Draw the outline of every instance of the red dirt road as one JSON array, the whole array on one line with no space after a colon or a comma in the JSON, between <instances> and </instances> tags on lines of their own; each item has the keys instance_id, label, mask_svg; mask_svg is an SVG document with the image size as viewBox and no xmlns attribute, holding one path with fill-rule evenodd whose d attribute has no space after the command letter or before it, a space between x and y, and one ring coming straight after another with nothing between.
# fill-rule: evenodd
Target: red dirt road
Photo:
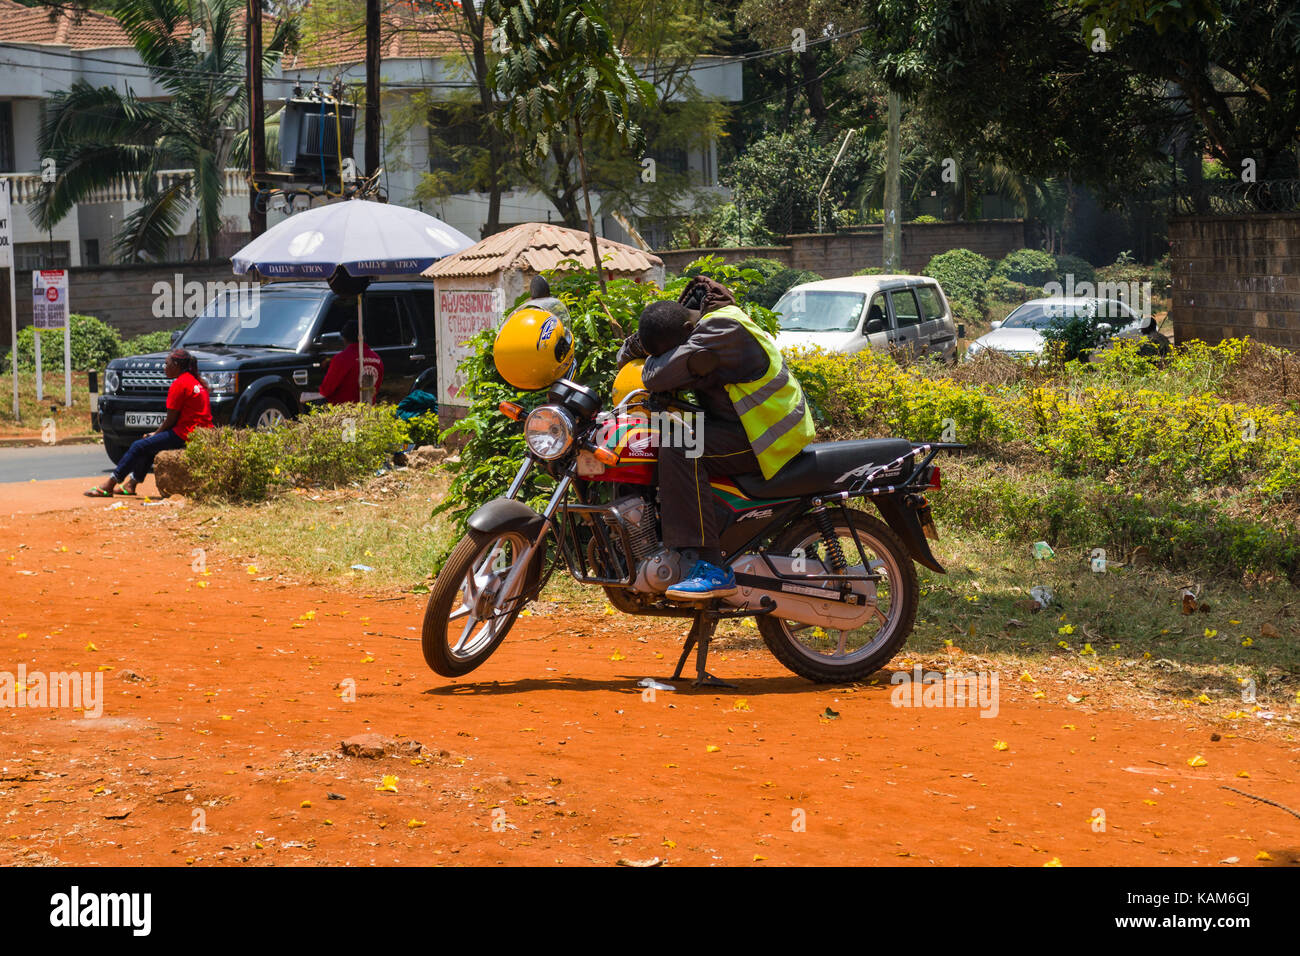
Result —
<instances>
[{"instance_id":1,"label":"red dirt road","mask_svg":"<svg viewBox=\"0 0 1300 956\"><path fill-rule=\"evenodd\" d=\"M192 545L167 520L179 503L108 510L106 502L77 501L46 483L0 490L0 671L103 673L103 714L90 719L70 709L7 707L0 711L0 864L601 864L658 859L668 865L826 864L1211 865L1233 858L1242 866L1300 864L1300 819L1219 788L1224 784L1300 808L1300 749L1282 728L1231 727L1167 709L1130 713L1094 684L1082 705L1066 702L1078 688L1043 675L1035 685L1001 673L999 714L986 720L974 709L893 707L887 673L876 686L826 688L788 675L760 645L721 651L713 669L741 684L739 693L679 689L644 700L637 680L669 672L680 644L680 626L611 616L524 617L494 659L468 678L449 682L425 668L417 639L424 603L417 597L354 593L303 583L208 552L206 576L193 571ZM365 759L340 754L341 739L366 732L420 742L421 754ZM57 498L73 508L35 514Z\"/></svg>"}]
</instances>

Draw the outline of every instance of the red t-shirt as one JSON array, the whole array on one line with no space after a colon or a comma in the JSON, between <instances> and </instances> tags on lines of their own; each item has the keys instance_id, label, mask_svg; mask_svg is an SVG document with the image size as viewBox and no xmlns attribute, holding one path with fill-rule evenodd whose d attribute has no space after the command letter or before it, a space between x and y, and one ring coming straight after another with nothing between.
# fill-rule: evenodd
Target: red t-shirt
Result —
<instances>
[{"instance_id":1,"label":"red t-shirt","mask_svg":"<svg viewBox=\"0 0 1300 956\"><path fill-rule=\"evenodd\" d=\"M172 430L178 437L187 440L196 427L208 428L213 427L209 401L209 393L199 380L188 372L183 372L172 383L169 389L166 404L167 410L177 410L179 413L177 421Z\"/></svg>"},{"instance_id":2,"label":"red t-shirt","mask_svg":"<svg viewBox=\"0 0 1300 956\"><path fill-rule=\"evenodd\" d=\"M349 343L345 348L331 359L320 389L321 395L331 404L351 403L360 402L359 385L358 348L356 343ZM365 350L365 363L368 368L373 368L376 376L374 387L376 396L383 379L383 362L377 353L367 346Z\"/></svg>"}]
</instances>

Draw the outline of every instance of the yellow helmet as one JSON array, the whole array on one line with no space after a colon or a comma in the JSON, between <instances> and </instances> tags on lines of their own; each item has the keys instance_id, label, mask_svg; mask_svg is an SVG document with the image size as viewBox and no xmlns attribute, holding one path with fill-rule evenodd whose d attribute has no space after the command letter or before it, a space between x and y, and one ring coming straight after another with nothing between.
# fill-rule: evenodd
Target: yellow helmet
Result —
<instances>
[{"instance_id":1,"label":"yellow helmet","mask_svg":"<svg viewBox=\"0 0 1300 956\"><path fill-rule=\"evenodd\" d=\"M529 300L509 315L501 327L495 340L493 356L497 370L508 383L522 390L540 390L548 387L571 370L574 359L572 333L567 327L568 311L557 299Z\"/></svg>"},{"instance_id":2,"label":"yellow helmet","mask_svg":"<svg viewBox=\"0 0 1300 956\"><path fill-rule=\"evenodd\" d=\"M612 404L616 406L628 395L634 391L645 388L642 376L643 369L645 364L644 360L638 359L626 363L617 374L612 385ZM637 407L640 403L633 403L633 407Z\"/></svg>"}]
</instances>

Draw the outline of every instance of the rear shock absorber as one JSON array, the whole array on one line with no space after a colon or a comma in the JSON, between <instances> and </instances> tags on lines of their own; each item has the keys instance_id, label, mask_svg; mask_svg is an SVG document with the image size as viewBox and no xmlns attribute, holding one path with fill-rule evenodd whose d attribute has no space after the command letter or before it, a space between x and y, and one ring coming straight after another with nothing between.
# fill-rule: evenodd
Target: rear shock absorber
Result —
<instances>
[{"instance_id":1,"label":"rear shock absorber","mask_svg":"<svg viewBox=\"0 0 1300 956\"><path fill-rule=\"evenodd\" d=\"M830 514L821 499L814 499L814 506L810 512L822 537L826 555L832 567L835 574L844 574L847 569L847 563L839 539L832 524Z\"/></svg>"}]
</instances>

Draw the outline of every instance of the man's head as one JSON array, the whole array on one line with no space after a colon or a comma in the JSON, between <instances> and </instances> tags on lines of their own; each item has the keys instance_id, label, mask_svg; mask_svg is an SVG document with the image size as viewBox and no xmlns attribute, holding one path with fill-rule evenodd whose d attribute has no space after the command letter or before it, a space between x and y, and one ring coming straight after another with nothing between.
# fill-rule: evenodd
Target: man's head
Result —
<instances>
[{"instance_id":1,"label":"man's head","mask_svg":"<svg viewBox=\"0 0 1300 956\"><path fill-rule=\"evenodd\" d=\"M354 344L358 341L359 333L359 326L356 319L349 319L343 323L341 330L341 335L345 343L350 344Z\"/></svg>"},{"instance_id":2,"label":"man's head","mask_svg":"<svg viewBox=\"0 0 1300 956\"><path fill-rule=\"evenodd\" d=\"M658 356L684 343L690 334L695 314L677 302L669 300L661 300L652 303L643 310L639 319L638 332L642 345L650 355Z\"/></svg>"}]
</instances>

